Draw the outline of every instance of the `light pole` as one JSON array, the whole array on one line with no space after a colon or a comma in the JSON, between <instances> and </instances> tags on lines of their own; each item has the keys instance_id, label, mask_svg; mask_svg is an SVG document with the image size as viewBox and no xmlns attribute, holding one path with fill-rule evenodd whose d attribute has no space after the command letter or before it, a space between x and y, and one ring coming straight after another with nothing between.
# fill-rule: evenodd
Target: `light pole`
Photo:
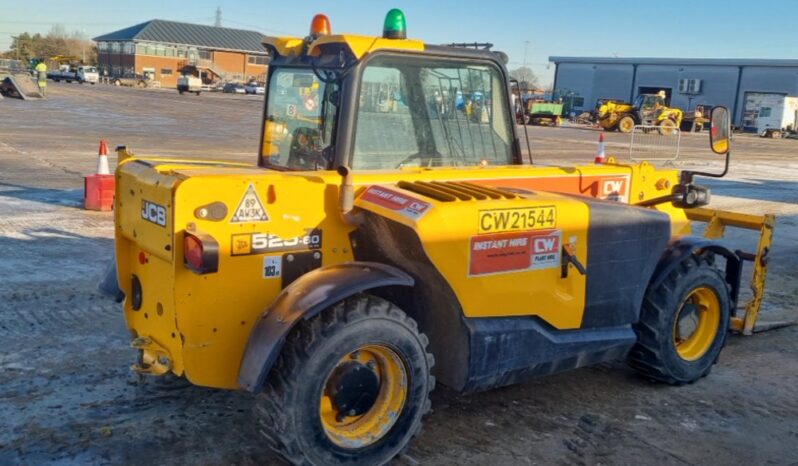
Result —
<instances>
[{"instance_id":1,"label":"light pole","mask_svg":"<svg viewBox=\"0 0 798 466\"><path fill-rule=\"evenodd\" d=\"M527 53L530 42L531 41L527 40L525 41L524 42L525 46L524 49L524 53L523 66L526 67L527 63Z\"/></svg>"}]
</instances>

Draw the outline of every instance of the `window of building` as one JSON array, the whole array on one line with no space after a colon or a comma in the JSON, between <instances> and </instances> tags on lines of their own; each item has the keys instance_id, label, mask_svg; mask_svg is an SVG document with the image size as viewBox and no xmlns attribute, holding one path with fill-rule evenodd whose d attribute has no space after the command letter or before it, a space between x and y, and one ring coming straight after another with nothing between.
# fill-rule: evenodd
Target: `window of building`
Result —
<instances>
[{"instance_id":1,"label":"window of building","mask_svg":"<svg viewBox=\"0 0 798 466\"><path fill-rule=\"evenodd\" d=\"M576 108L580 108L584 106L584 98L582 97L573 97L573 102L572 106Z\"/></svg>"},{"instance_id":2,"label":"window of building","mask_svg":"<svg viewBox=\"0 0 798 466\"><path fill-rule=\"evenodd\" d=\"M248 58L248 62L249 64L258 65L266 65L267 63L267 57L265 56L261 56L249 55Z\"/></svg>"},{"instance_id":3,"label":"window of building","mask_svg":"<svg viewBox=\"0 0 798 466\"><path fill-rule=\"evenodd\" d=\"M146 45L141 44L137 44L135 53L138 55L142 55L146 54Z\"/></svg>"},{"instance_id":4,"label":"window of building","mask_svg":"<svg viewBox=\"0 0 798 466\"><path fill-rule=\"evenodd\" d=\"M179 57L185 57L186 55L186 49L181 47L176 49L176 56Z\"/></svg>"},{"instance_id":5,"label":"window of building","mask_svg":"<svg viewBox=\"0 0 798 466\"><path fill-rule=\"evenodd\" d=\"M173 57L176 55L176 51L175 47L169 46L168 45L165 49L165 56L169 57Z\"/></svg>"},{"instance_id":6,"label":"window of building","mask_svg":"<svg viewBox=\"0 0 798 466\"><path fill-rule=\"evenodd\" d=\"M200 49L199 51L198 49L198 55L200 59L211 60L212 58L212 52L209 50Z\"/></svg>"},{"instance_id":7,"label":"window of building","mask_svg":"<svg viewBox=\"0 0 798 466\"><path fill-rule=\"evenodd\" d=\"M168 68L162 68L160 71L162 76L171 76L173 72L173 70Z\"/></svg>"},{"instance_id":8,"label":"window of building","mask_svg":"<svg viewBox=\"0 0 798 466\"><path fill-rule=\"evenodd\" d=\"M131 54L131 55L135 53L135 44L132 42L126 42L122 44L122 53L127 54Z\"/></svg>"},{"instance_id":9,"label":"window of building","mask_svg":"<svg viewBox=\"0 0 798 466\"><path fill-rule=\"evenodd\" d=\"M108 43L103 41L101 41L97 43L97 48L99 52L104 52L108 50Z\"/></svg>"},{"instance_id":10,"label":"window of building","mask_svg":"<svg viewBox=\"0 0 798 466\"><path fill-rule=\"evenodd\" d=\"M759 112L759 116L760 118L769 117L771 116L771 108L769 107L761 107Z\"/></svg>"},{"instance_id":11,"label":"window of building","mask_svg":"<svg viewBox=\"0 0 798 466\"><path fill-rule=\"evenodd\" d=\"M114 53L119 53L120 51L120 43L118 42L111 42L111 51Z\"/></svg>"}]
</instances>

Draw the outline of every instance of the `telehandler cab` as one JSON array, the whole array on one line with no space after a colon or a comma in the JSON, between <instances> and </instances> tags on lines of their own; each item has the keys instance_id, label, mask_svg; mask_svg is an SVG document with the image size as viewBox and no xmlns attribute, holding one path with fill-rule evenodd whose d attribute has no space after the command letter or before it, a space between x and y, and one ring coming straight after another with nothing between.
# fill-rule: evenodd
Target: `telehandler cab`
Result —
<instances>
[{"instance_id":1,"label":"telehandler cab","mask_svg":"<svg viewBox=\"0 0 798 466\"><path fill-rule=\"evenodd\" d=\"M199 386L248 390L257 396L255 412L268 445L295 465L383 464L401 452L419 429L436 381L463 392L474 392L603 361L624 358L645 377L675 385L691 383L708 374L725 342L729 328L751 332L759 302L737 317L743 255L714 240L691 236L690 216L702 215L720 230L730 214L698 209L709 201L709 190L693 183L694 173L658 169L646 163L551 166L524 165L511 105L505 56L488 51L430 45L405 37L405 15L394 9L386 17L383 37L332 35L327 17L315 16L308 38L266 37L270 60L258 166L217 161L138 157L120 146L115 211L118 278L125 296L124 313L139 359L132 369L149 375L176 374ZM712 150L729 156L729 112L718 106L712 114ZM737 216L734 225L762 225L760 217ZM754 257L759 279L764 280L763 248ZM468 113L457 99L479 101Z\"/></svg>"}]
</instances>

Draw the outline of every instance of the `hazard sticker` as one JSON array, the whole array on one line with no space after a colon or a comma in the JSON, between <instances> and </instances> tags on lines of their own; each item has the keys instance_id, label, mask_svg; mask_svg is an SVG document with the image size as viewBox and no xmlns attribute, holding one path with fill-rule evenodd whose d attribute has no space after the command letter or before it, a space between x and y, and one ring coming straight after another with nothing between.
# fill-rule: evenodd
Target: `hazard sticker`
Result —
<instances>
[{"instance_id":1,"label":"hazard sticker","mask_svg":"<svg viewBox=\"0 0 798 466\"><path fill-rule=\"evenodd\" d=\"M428 203L396 191L378 186L370 186L364 193L360 199L392 210L406 217L417 220L423 216L432 206Z\"/></svg>"},{"instance_id":2,"label":"hazard sticker","mask_svg":"<svg viewBox=\"0 0 798 466\"><path fill-rule=\"evenodd\" d=\"M561 256L561 230L541 230L536 231L500 233L474 236L470 241L470 252L469 275L472 276L528 270L538 270L552 268L560 266Z\"/></svg>"},{"instance_id":3,"label":"hazard sticker","mask_svg":"<svg viewBox=\"0 0 798 466\"><path fill-rule=\"evenodd\" d=\"M238 206L234 212L230 222L235 223L262 222L270 221L268 215L254 187L251 183Z\"/></svg>"}]
</instances>

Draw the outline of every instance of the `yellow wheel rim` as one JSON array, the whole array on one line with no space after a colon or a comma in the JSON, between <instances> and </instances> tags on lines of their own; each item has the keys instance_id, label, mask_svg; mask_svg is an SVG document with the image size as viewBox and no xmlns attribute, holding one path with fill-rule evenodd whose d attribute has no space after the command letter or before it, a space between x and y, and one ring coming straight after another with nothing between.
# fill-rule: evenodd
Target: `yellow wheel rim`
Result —
<instances>
[{"instance_id":1,"label":"yellow wheel rim","mask_svg":"<svg viewBox=\"0 0 798 466\"><path fill-rule=\"evenodd\" d=\"M406 366L396 351L381 345L366 345L340 359L333 370L327 375L320 400L320 412L322 426L329 440L339 447L353 449L369 446L384 437L396 423L404 407L407 396L408 378ZM354 378L346 375L352 373L352 367L361 372L368 369L366 384L373 388L374 376L376 376L376 390L371 390L374 402L346 411L346 403L341 403L339 395L343 393L345 398L352 399L353 393L356 399L361 385L362 378Z\"/></svg>"},{"instance_id":2,"label":"yellow wheel rim","mask_svg":"<svg viewBox=\"0 0 798 466\"><path fill-rule=\"evenodd\" d=\"M700 287L693 290L682 303L674 321L673 336L673 342L679 356L684 360L693 361L702 357L710 348L715 340L720 323L720 302L715 292L707 287Z\"/></svg>"},{"instance_id":3,"label":"yellow wheel rim","mask_svg":"<svg viewBox=\"0 0 798 466\"><path fill-rule=\"evenodd\" d=\"M659 125L661 134L666 135L670 135L675 133L676 124L671 120L667 119L661 121Z\"/></svg>"},{"instance_id":4,"label":"yellow wheel rim","mask_svg":"<svg viewBox=\"0 0 798 466\"><path fill-rule=\"evenodd\" d=\"M635 121L630 118L623 118L619 123L619 127L620 131L624 133L628 133L632 131L634 127L634 122Z\"/></svg>"}]
</instances>

